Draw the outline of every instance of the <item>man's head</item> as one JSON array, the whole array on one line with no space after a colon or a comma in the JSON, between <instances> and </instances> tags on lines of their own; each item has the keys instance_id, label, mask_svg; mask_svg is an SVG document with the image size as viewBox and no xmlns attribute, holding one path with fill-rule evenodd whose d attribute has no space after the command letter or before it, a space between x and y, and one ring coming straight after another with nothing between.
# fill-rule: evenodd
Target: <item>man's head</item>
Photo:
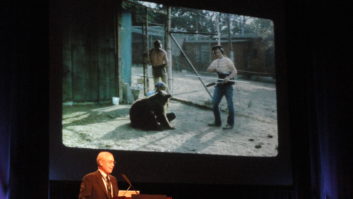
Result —
<instances>
[{"instance_id":1,"label":"man's head","mask_svg":"<svg viewBox=\"0 0 353 199\"><path fill-rule=\"evenodd\" d=\"M160 48L161 46L161 41L160 40L156 40L154 43L154 47L156 48Z\"/></svg>"},{"instance_id":2,"label":"man's head","mask_svg":"<svg viewBox=\"0 0 353 199\"><path fill-rule=\"evenodd\" d=\"M157 82L155 85L155 90L158 91L166 90L167 86L166 85L164 82Z\"/></svg>"},{"instance_id":3,"label":"man's head","mask_svg":"<svg viewBox=\"0 0 353 199\"><path fill-rule=\"evenodd\" d=\"M98 154L96 159L98 167L98 168L107 174L113 173L112 172L115 165L115 162L114 157L112 153L105 151L103 151Z\"/></svg>"},{"instance_id":4,"label":"man's head","mask_svg":"<svg viewBox=\"0 0 353 199\"><path fill-rule=\"evenodd\" d=\"M212 47L212 51L215 56L215 57L219 58L223 56L224 52L224 50L222 46L217 45L217 46Z\"/></svg>"}]
</instances>

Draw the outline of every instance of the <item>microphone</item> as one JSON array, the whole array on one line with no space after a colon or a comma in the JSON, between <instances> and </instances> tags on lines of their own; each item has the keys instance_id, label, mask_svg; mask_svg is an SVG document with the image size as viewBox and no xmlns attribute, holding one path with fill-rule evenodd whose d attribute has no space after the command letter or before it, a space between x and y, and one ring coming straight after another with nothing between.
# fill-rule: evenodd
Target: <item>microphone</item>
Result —
<instances>
[{"instance_id":1,"label":"microphone","mask_svg":"<svg viewBox=\"0 0 353 199\"><path fill-rule=\"evenodd\" d=\"M123 173L121 174L124 179L129 185L129 188L128 186L127 191L132 187L134 190L134 188L131 182L127 176ZM136 191L135 189L135 193L138 194L140 194Z\"/></svg>"},{"instance_id":2,"label":"microphone","mask_svg":"<svg viewBox=\"0 0 353 199\"><path fill-rule=\"evenodd\" d=\"M131 182L125 174L121 174L124 179L129 185L128 189L126 190L128 190L132 187L133 187Z\"/></svg>"}]
</instances>

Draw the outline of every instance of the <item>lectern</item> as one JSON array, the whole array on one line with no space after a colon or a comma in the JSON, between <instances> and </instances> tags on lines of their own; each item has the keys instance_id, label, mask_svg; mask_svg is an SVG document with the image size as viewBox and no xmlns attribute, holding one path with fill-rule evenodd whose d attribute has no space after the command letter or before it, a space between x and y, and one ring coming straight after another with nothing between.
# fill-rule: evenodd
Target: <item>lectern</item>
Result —
<instances>
[{"instance_id":1,"label":"lectern","mask_svg":"<svg viewBox=\"0 0 353 199\"><path fill-rule=\"evenodd\" d=\"M118 197L121 198L132 198L132 195L139 195L140 193L140 191L138 190L119 190Z\"/></svg>"},{"instance_id":2,"label":"lectern","mask_svg":"<svg viewBox=\"0 0 353 199\"><path fill-rule=\"evenodd\" d=\"M155 194L140 194L138 195L132 195L132 199L167 199L169 198L165 195Z\"/></svg>"},{"instance_id":3,"label":"lectern","mask_svg":"<svg viewBox=\"0 0 353 199\"><path fill-rule=\"evenodd\" d=\"M119 190L118 197L118 199L173 199L170 197L165 196L167 195L157 194L140 194L140 191L138 190Z\"/></svg>"}]
</instances>

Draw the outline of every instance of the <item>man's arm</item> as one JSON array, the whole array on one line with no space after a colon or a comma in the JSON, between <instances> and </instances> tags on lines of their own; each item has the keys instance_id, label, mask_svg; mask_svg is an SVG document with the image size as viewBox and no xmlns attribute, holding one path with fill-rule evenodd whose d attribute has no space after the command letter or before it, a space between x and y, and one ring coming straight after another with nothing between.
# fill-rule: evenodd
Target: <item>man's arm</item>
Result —
<instances>
[{"instance_id":1,"label":"man's arm","mask_svg":"<svg viewBox=\"0 0 353 199\"><path fill-rule=\"evenodd\" d=\"M216 63L215 65L213 60L207 69L208 72L216 72Z\"/></svg>"},{"instance_id":2,"label":"man's arm","mask_svg":"<svg viewBox=\"0 0 353 199\"><path fill-rule=\"evenodd\" d=\"M237 71L234 64L231 60L229 60L228 67L231 71L230 75L227 76L224 81L226 82L233 78L237 75Z\"/></svg>"},{"instance_id":3,"label":"man's arm","mask_svg":"<svg viewBox=\"0 0 353 199\"><path fill-rule=\"evenodd\" d=\"M165 64L168 66L168 58L167 53L164 49L163 51L164 55L163 59Z\"/></svg>"},{"instance_id":4,"label":"man's arm","mask_svg":"<svg viewBox=\"0 0 353 199\"><path fill-rule=\"evenodd\" d=\"M85 176L82 180L80 187L79 199L89 199L91 196L92 191L92 187L93 187L91 182L89 180L87 176Z\"/></svg>"}]
</instances>

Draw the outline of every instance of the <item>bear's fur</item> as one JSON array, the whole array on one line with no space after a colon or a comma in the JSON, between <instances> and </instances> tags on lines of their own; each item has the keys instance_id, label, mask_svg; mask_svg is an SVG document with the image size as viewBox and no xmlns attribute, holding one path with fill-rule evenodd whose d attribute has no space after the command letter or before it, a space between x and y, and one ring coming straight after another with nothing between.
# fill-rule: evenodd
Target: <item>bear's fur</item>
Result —
<instances>
[{"instance_id":1,"label":"bear's fur","mask_svg":"<svg viewBox=\"0 0 353 199\"><path fill-rule=\"evenodd\" d=\"M146 130L156 130L173 129L169 121L165 112L165 106L168 102L169 98L172 96L163 91L160 91L153 95L152 96L137 100L132 105L130 109L130 116L131 126L135 128Z\"/></svg>"}]
</instances>

